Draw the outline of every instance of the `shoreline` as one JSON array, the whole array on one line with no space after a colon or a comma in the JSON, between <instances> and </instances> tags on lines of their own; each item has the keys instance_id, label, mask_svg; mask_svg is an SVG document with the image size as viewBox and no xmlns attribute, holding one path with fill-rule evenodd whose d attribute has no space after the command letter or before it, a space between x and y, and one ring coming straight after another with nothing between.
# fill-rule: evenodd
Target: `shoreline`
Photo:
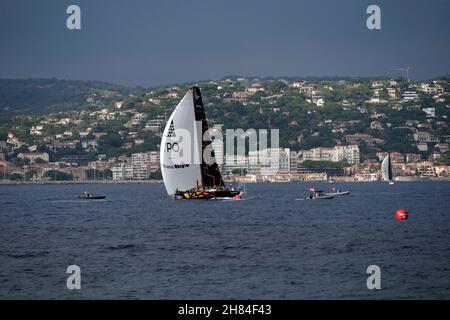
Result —
<instances>
[{"instance_id":1,"label":"shoreline","mask_svg":"<svg viewBox=\"0 0 450 320\"><path fill-rule=\"evenodd\" d=\"M62 181L18 181L0 180L0 185L65 185L88 184L162 184L164 180L126 180L122 181L100 180L96 181L92 180ZM372 181L358 181L348 177L330 177L330 180L293 181L282 181L272 182L268 181L258 182L246 182L246 184L250 184L269 183L273 184L284 183L369 183L384 182L380 180ZM446 182L450 181L450 177L398 177L397 183L406 182ZM233 183L233 181L224 181L227 183Z\"/></svg>"},{"instance_id":2,"label":"shoreline","mask_svg":"<svg viewBox=\"0 0 450 320\"><path fill-rule=\"evenodd\" d=\"M58 181L12 181L4 180L0 181L0 185L60 185L60 184L64 185L87 184L156 184L163 183L163 180L129 180L121 181L101 180L96 181L92 180Z\"/></svg>"}]
</instances>

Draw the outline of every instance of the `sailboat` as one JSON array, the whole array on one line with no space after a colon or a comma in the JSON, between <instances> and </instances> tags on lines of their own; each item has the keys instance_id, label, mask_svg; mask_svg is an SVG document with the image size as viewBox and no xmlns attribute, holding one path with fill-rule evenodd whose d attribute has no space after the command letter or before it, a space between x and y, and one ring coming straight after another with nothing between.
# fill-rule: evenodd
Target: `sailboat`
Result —
<instances>
[{"instance_id":1,"label":"sailboat","mask_svg":"<svg viewBox=\"0 0 450 320\"><path fill-rule=\"evenodd\" d=\"M240 199L240 190L226 188L216 161L211 142L204 138L208 130L208 125L199 87L194 86L189 90L176 107L168 120L162 136L160 151L161 170L166 190L169 195L179 199L216 199L231 198Z\"/></svg>"},{"instance_id":2,"label":"sailboat","mask_svg":"<svg viewBox=\"0 0 450 320\"><path fill-rule=\"evenodd\" d=\"M388 181L390 185L393 185L394 183L392 169L392 167L390 159L390 155L388 152L388 154L383 160L381 165L382 177L384 181Z\"/></svg>"}]
</instances>

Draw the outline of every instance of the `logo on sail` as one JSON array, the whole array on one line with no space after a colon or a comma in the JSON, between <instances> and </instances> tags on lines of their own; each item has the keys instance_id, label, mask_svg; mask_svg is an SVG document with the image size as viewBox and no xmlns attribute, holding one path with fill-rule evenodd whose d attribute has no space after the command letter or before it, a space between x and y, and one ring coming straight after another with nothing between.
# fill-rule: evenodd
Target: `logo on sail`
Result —
<instances>
[{"instance_id":1,"label":"logo on sail","mask_svg":"<svg viewBox=\"0 0 450 320\"><path fill-rule=\"evenodd\" d=\"M168 137L176 137L175 132L173 121L172 119L169 129L168 130L167 138Z\"/></svg>"}]
</instances>

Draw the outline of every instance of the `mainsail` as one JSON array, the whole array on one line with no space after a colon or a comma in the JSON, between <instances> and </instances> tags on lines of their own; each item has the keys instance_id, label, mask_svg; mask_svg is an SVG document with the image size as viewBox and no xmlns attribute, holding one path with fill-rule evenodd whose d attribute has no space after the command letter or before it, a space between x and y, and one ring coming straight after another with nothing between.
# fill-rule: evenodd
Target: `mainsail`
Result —
<instances>
[{"instance_id":1,"label":"mainsail","mask_svg":"<svg viewBox=\"0 0 450 320\"><path fill-rule=\"evenodd\" d=\"M206 117L205 111L202 100L200 90L197 86L192 88L194 101L195 119L196 121L201 122L202 144L202 163L201 168L202 182L203 186L209 188L224 187L224 183L222 178L217 164L212 146L212 142L210 140L206 135L208 131L208 123ZM208 162L204 161L206 156L208 157ZM208 152L203 152L206 150Z\"/></svg>"},{"instance_id":2,"label":"mainsail","mask_svg":"<svg viewBox=\"0 0 450 320\"><path fill-rule=\"evenodd\" d=\"M389 154L383 159L382 163L381 168L383 180L388 181L392 181L393 179L392 169L391 165L390 156Z\"/></svg>"},{"instance_id":3,"label":"mainsail","mask_svg":"<svg viewBox=\"0 0 450 320\"><path fill-rule=\"evenodd\" d=\"M199 88L193 86L186 94L174 110L167 123L163 133L160 149L160 155L161 169L167 193L172 195L179 191L183 191L195 189L216 188L225 186L215 160L213 152L209 152L209 162L205 162L203 155L203 151L207 148L212 150L211 141L205 141L203 137L208 128L205 112Z\"/></svg>"}]
</instances>

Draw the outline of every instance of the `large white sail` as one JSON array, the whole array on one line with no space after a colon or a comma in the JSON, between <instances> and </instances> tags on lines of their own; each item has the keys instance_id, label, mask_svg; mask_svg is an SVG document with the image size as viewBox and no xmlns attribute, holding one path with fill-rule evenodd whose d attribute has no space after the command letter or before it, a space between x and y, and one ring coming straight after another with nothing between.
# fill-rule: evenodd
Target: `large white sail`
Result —
<instances>
[{"instance_id":1,"label":"large white sail","mask_svg":"<svg viewBox=\"0 0 450 320\"><path fill-rule=\"evenodd\" d=\"M383 180L388 181L392 181L393 179L392 169L391 167L390 156L389 154L383 159L381 167L382 175Z\"/></svg>"},{"instance_id":2,"label":"large white sail","mask_svg":"<svg viewBox=\"0 0 450 320\"><path fill-rule=\"evenodd\" d=\"M167 193L172 196L178 190L183 191L192 189L197 187L202 182L201 167L201 127L195 120L193 91L191 88L176 107L169 119L164 130L160 148L160 161L162 174ZM185 158L180 162L181 157Z\"/></svg>"}]
</instances>

